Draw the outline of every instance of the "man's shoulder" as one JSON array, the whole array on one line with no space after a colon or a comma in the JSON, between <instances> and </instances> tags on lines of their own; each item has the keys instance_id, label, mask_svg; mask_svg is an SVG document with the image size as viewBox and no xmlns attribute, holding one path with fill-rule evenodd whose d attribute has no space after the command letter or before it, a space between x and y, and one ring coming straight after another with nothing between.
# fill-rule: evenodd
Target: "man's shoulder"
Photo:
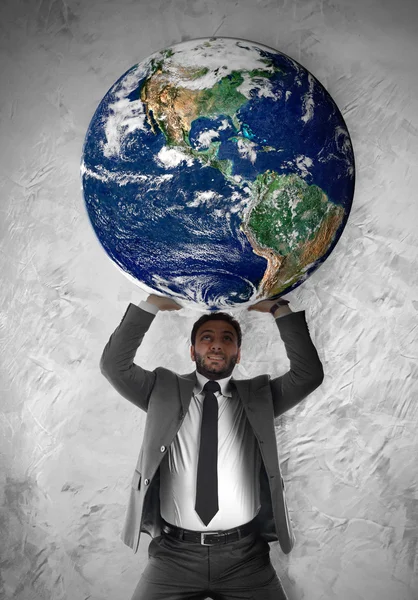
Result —
<instances>
[{"instance_id":1,"label":"man's shoulder","mask_svg":"<svg viewBox=\"0 0 418 600\"><path fill-rule=\"evenodd\" d=\"M256 388L260 387L269 383L270 379L270 375L268 374L262 374L252 378L252 386Z\"/></svg>"},{"instance_id":2,"label":"man's shoulder","mask_svg":"<svg viewBox=\"0 0 418 600\"><path fill-rule=\"evenodd\" d=\"M233 377L231 379L231 383L237 384L237 387L241 386L245 386L250 387L253 389L258 389L258 388L268 384L270 380L270 374L262 374L251 378L237 379Z\"/></svg>"},{"instance_id":3,"label":"man's shoulder","mask_svg":"<svg viewBox=\"0 0 418 600\"><path fill-rule=\"evenodd\" d=\"M155 380L154 387L154 391L157 389L163 389L168 390L177 389L178 386L179 374L165 367L159 366L154 369Z\"/></svg>"},{"instance_id":4,"label":"man's shoulder","mask_svg":"<svg viewBox=\"0 0 418 600\"><path fill-rule=\"evenodd\" d=\"M159 377L184 380L195 381L196 377L195 375L195 371L191 372L192 373L181 374L177 372L167 368L160 366L155 369L156 376Z\"/></svg>"},{"instance_id":5,"label":"man's shoulder","mask_svg":"<svg viewBox=\"0 0 418 600\"><path fill-rule=\"evenodd\" d=\"M164 377L172 377L176 378L180 375L174 371L164 367L160 366L155 368L155 372L157 376Z\"/></svg>"}]
</instances>

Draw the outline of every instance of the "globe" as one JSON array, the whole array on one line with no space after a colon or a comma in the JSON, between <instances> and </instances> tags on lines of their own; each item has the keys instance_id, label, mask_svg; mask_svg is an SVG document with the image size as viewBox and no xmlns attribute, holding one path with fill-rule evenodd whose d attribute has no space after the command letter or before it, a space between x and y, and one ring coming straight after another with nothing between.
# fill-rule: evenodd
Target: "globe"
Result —
<instances>
[{"instance_id":1,"label":"globe","mask_svg":"<svg viewBox=\"0 0 418 600\"><path fill-rule=\"evenodd\" d=\"M247 306L260 300L280 297L296 288L325 261L334 248L346 224L353 200L355 172L352 144L344 119L330 95L312 74L292 58L263 44L231 38L202 38L183 42L154 53L122 75L105 95L94 114L84 139L81 173L85 205L93 230L108 256L123 273L145 291L170 297L204 311Z\"/></svg>"}]
</instances>

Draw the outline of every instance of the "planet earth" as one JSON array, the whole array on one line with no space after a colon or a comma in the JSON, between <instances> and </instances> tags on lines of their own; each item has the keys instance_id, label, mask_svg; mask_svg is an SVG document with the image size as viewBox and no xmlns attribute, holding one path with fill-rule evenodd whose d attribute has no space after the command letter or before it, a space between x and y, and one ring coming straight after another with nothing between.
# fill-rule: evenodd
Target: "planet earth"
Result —
<instances>
[{"instance_id":1,"label":"planet earth","mask_svg":"<svg viewBox=\"0 0 418 600\"><path fill-rule=\"evenodd\" d=\"M334 248L346 224L353 200L355 173L353 149L345 121L329 93L309 71L287 55L261 44L232 38L202 38L183 42L154 53L122 75L105 95L94 114L85 137L80 170L87 213L98 240L116 267L145 291L171 297L183 305L190 304L201 310L213 310L247 306L260 300L279 297L296 288L324 262Z\"/></svg>"}]
</instances>

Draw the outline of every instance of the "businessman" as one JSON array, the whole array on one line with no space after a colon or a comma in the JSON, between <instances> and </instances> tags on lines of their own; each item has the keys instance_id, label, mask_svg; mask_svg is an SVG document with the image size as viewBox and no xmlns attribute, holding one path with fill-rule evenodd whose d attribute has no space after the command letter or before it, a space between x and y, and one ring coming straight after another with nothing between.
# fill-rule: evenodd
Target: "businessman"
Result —
<instances>
[{"instance_id":1,"label":"businessman","mask_svg":"<svg viewBox=\"0 0 418 600\"><path fill-rule=\"evenodd\" d=\"M290 363L290 370L278 378L262 375L249 379L233 379L232 372L241 357L241 330L238 322L227 313L204 314L192 327L190 353L197 370L182 376L166 368L159 367L152 371L146 370L132 362L141 341L160 310L181 310L180 305L168 298L150 295L144 303L129 305L121 322L106 344L100 363L102 373L119 393L147 413L143 442L132 482L122 540L137 553L141 531L152 537L148 550L149 560L131 600L202 600L207 597L217 600L283 600L286 595L271 563L269 542L278 540L284 553L290 553L295 541L285 497L284 482L280 471L273 420L303 400L323 382L323 368L309 333L304 311L292 312L286 300L264 300L248 308L262 312L279 331Z\"/></svg>"}]
</instances>

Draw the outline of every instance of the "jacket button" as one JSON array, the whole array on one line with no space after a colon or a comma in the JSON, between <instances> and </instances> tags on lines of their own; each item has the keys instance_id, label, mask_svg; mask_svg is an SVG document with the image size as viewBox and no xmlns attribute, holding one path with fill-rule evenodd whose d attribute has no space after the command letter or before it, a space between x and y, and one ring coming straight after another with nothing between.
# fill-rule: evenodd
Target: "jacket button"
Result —
<instances>
[{"instance_id":1,"label":"jacket button","mask_svg":"<svg viewBox=\"0 0 418 600\"><path fill-rule=\"evenodd\" d=\"M148 477L147 480L146 478L144 482L146 486L147 485L148 485L150 481L149 481Z\"/></svg>"},{"instance_id":2,"label":"jacket button","mask_svg":"<svg viewBox=\"0 0 418 600\"><path fill-rule=\"evenodd\" d=\"M166 448L164 445L160 447L160 451L163 452L165 452Z\"/></svg>"}]
</instances>

